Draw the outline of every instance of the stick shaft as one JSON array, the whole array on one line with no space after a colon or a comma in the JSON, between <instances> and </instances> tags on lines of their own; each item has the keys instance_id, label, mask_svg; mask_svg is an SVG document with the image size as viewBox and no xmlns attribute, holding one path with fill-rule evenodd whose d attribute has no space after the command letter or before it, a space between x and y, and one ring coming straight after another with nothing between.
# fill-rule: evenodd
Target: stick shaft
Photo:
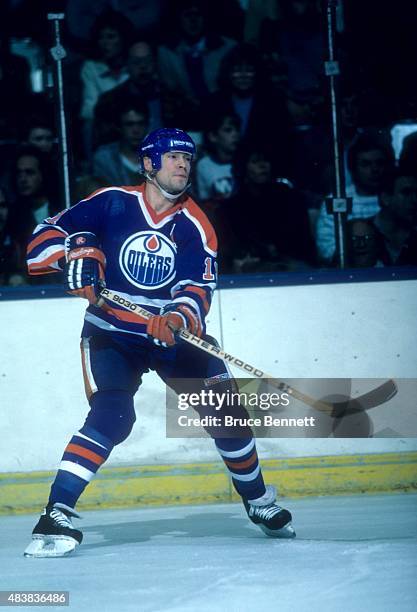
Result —
<instances>
[{"instance_id":1,"label":"stick shaft","mask_svg":"<svg viewBox=\"0 0 417 612\"><path fill-rule=\"evenodd\" d=\"M283 392L290 394L291 396L316 409L331 416L333 409L333 405L317 400L285 383L262 370L244 361L192 334L184 329L180 329L176 335L186 342L202 350L223 360L226 364L234 366L252 377L262 379L268 379L271 385ZM110 289L105 288L100 293L100 297L97 305L102 306L104 299L113 303L147 320L154 315L139 305L119 295Z\"/></svg>"}]
</instances>

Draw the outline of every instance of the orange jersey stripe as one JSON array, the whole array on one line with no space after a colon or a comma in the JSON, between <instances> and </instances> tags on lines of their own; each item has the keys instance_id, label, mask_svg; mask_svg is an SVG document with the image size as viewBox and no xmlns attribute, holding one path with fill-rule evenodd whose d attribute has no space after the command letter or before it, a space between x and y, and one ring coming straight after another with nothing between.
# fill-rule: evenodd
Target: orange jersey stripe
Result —
<instances>
[{"instance_id":1,"label":"orange jersey stripe","mask_svg":"<svg viewBox=\"0 0 417 612\"><path fill-rule=\"evenodd\" d=\"M190 214L196 219L203 229L206 237L207 245L212 251L217 252L218 248L218 244L217 237L215 233L214 229L207 217L200 207L190 198L188 198L186 203L186 207Z\"/></svg>"},{"instance_id":2,"label":"orange jersey stripe","mask_svg":"<svg viewBox=\"0 0 417 612\"><path fill-rule=\"evenodd\" d=\"M167 210L161 213L156 212L151 206L148 202L145 195L145 187L146 186L142 185L136 189L142 193L143 198L147 211L151 217L153 223L157 224L166 217L173 214L179 210L183 207L182 203L175 204Z\"/></svg>"},{"instance_id":3,"label":"orange jersey stripe","mask_svg":"<svg viewBox=\"0 0 417 612\"><path fill-rule=\"evenodd\" d=\"M28 264L28 270L30 275L41 274L51 272L56 272L59 270L51 270L45 269L48 265L57 261L64 256L65 252L64 247L63 249L56 252L41 262L31 263Z\"/></svg>"},{"instance_id":4,"label":"orange jersey stripe","mask_svg":"<svg viewBox=\"0 0 417 612\"><path fill-rule=\"evenodd\" d=\"M65 452L72 453L78 455L87 459L91 461L97 465L101 465L106 459L96 453L83 447L76 444L71 443L66 447Z\"/></svg>"},{"instance_id":5,"label":"orange jersey stripe","mask_svg":"<svg viewBox=\"0 0 417 612\"><path fill-rule=\"evenodd\" d=\"M148 320L140 316L140 315L117 309L110 307L105 307L105 311L119 320L126 322L138 324L147 324Z\"/></svg>"},{"instance_id":6,"label":"orange jersey stripe","mask_svg":"<svg viewBox=\"0 0 417 612\"><path fill-rule=\"evenodd\" d=\"M223 458L225 463L228 467L233 468L242 469L247 468L256 463L257 459L257 453L255 450L250 457L245 461L237 463L234 463Z\"/></svg>"},{"instance_id":7,"label":"orange jersey stripe","mask_svg":"<svg viewBox=\"0 0 417 612\"><path fill-rule=\"evenodd\" d=\"M67 236L60 231L55 229L45 231L36 237L28 244L27 251L28 253L34 248L44 241L50 239L59 237L64 238Z\"/></svg>"},{"instance_id":8,"label":"orange jersey stripe","mask_svg":"<svg viewBox=\"0 0 417 612\"><path fill-rule=\"evenodd\" d=\"M210 308L210 307L209 303L207 299L207 295L206 291L202 288L197 286L191 285L184 288L184 291L188 291L196 293L202 300L203 302L204 308L207 314Z\"/></svg>"}]
</instances>

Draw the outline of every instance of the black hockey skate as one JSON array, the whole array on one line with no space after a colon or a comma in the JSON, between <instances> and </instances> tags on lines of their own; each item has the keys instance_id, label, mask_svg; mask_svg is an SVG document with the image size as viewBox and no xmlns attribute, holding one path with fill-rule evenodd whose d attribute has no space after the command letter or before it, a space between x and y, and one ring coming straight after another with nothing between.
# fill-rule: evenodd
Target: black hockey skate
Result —
<instances>
[{"instance_id":1,"label":"black hockey skate","mask_svg":"<svg viewBox=\"0 0 417 612\"><path fill-rule=\"evenodd\" d=\"M81 518L79 514L72 508L60 503L53 504L48 504L42 513L40 518L32 533L32 541L24 552L24 556L29 557L61 557L69 554L82 542L83 536L82 532L73 527L71 517Z\"/></svg>"},{"instance_id":2,"label":"black hockey skate","mask_svg":"<svg viewBox=\"0 0 417 612\"><path fill-rule=\"evenodd\" d=\"M265 534L271 537L282 538L294 538L296 535L295 531L291 524L292 516L290 512L276 504L276 490L272 485L266 485L266 492L263 497L256 500L249 501L242 499L249 518L254 524L258 525Z\"/></svg>"}]
</instances>

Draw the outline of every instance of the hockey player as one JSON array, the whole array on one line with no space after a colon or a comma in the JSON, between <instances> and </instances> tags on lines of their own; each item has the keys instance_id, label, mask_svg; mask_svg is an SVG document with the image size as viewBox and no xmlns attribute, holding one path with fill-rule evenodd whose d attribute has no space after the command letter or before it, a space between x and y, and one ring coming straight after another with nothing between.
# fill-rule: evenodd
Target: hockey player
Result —
<instances>
[{"instance_id":1,"label":"hockey player","mask_svg":"<svg viewBox=\"0 0 417 612\"><path fill-rule=\"evenodd\" d=\"M88 300L81 340L83 374L90 410L82 427L74 435L65 449L46 507L33 531L32 540L24 554L31 557L63 556L71 552L82 540L82 533L72 525L72 519L79 516L74 508L82 492L116 445L124 441L130 433L135 419L133 398L141 383L141 376L151 368L165 381L172 379L212 380L226 386L232 383L224 362L185 343L177 343L175 331L183 327L200 336L205 334L205 320L216 284L215 264L217 245L215 232L202 211L186 193L195 146L189 135L181 130L162 128L148 134L139 148L139 163L146 180L142 186L104 188L36 227L28 249L28 267L31 275L63 270L65 287L68 292ZM254 440L249 429L239 438L216 438L215 431L208 428L251 520L272 537L294 537L290 512L276 504L275 488L264 484ZM109 287L155 314L148 322L113 305L97 306L97 297L105 280ZM207 409L197 409L200 415Z\"/></svg>"}]
</instances>

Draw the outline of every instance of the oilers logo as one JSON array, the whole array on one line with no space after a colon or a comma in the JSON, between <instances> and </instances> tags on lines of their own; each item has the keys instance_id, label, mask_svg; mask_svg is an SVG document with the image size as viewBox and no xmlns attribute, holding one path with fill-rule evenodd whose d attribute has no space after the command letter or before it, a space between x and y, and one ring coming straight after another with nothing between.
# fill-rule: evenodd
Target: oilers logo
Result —
<instances>
[{"instance_id":1,"label":"oilers logo","mask_svg":"<svg viewBox=\"0 0 417 612\"><path fill-rule=\"evenodd\" d=\"M124 243L120 251L119 264L123 273L130 283L141 289L157 289L166 285L173 280L175 273L175 261L176 251L172 242L165 235L156 231L148 230L139 232L129 237Z\"/></svg>"}]
</instances>

